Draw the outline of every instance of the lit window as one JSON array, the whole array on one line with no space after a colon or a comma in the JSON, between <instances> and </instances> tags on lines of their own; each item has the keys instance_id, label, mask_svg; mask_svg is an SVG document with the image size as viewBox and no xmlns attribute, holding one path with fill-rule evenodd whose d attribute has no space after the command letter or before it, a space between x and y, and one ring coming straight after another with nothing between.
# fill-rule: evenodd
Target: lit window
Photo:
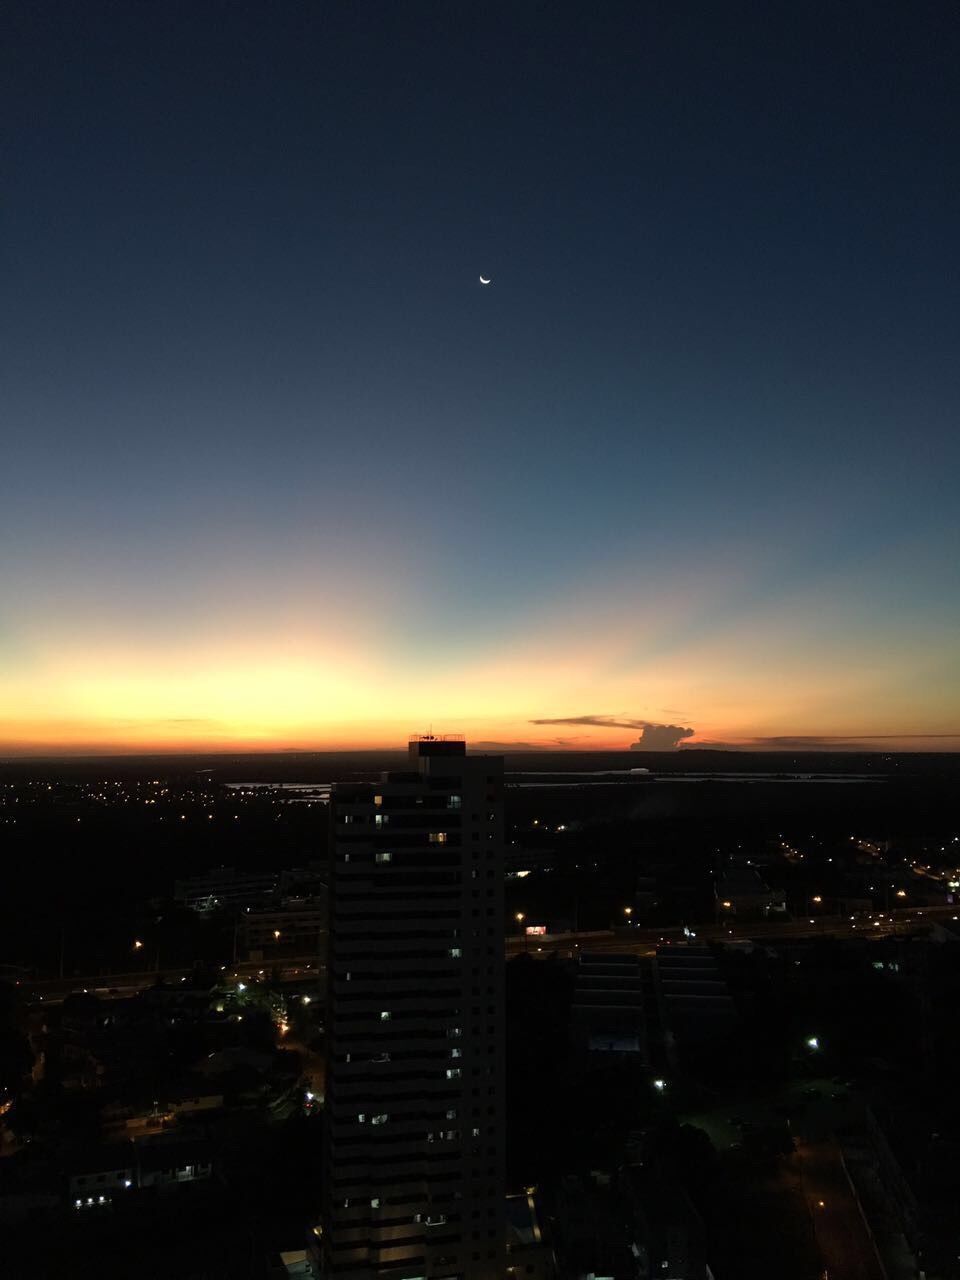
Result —
<instances>
[{"instance_id":1,"label":"lit window","mask_svg":"<svg viewBox=\"0 0 960 1280\"><path fill-rule=\"evenodd\" d=\"M392 852L385 851L375 853L375 862L379 864L390 863L392 860Z\"/></svg>"},{"instance_id":2,"label":"lit window","mask_svg":"<svg viewBox=\"0 0 960 1280\"><path fill-rule=\"evenodd\" d=\"M377 827L381 827L389 822L389 815L378 813L375 816L375 824Z\"/></svg>"},{"instance_id":3,"label":"lit window","mask_svg":"<svg viewBox=\"0 0 960 1280\"><path fill-rule=\"evenodd\" d=\"M458 1048L453 1048L450 1052L450 1057L454 1059L462 1057L462 1051Z\"/></svg>"},{"instance_id":4,"label":"lit window","mask_svg":"<svg viewBox=\"0 0 960 1280\"><path fill-rule=\"evenodd\" d=\"M383 802L383 795L375 795L373 799L374 805L378 807L382 806Z\"/></svg>"},{"instance_id":5,"label":"lit window","mask_svg":"<svg viewBox=\"0 0 960 1280\"><path fill-rule=\"evenodd\" d=\"M380 1197L374 1197L370 1199L370 1208L380 1208Z\"/></svg>"},{"instance_id":6,"label":"lit window","mask_svg":"<svg viewBox=\"0 0 960 1280\"><path fill-rule=\"evenodd\" d=\"M446 832L433 832L429 834L429 843L443 844L447 843L448 835Z\"/></svg>"},{"instance_id":7,"label":"lit window","mask_svg":"<svg viewBox=\"0 0 960 1280\"><path fill-rule=\"evenodd\" d=\"M462 949L459 947L451 947L449 953L451 958L462 958Z\"/></svg>"},{"instance_id":8,"label":"lit window","mask_svg":"<svg viewBox=\"0 0 960 1280\"><path fill-rule=\"evenodd\" d=\"M462 806L462 797L459 795L453 794L448 797L447 804L447 808L453 810L459 810Z\"/></svg>"},{"instance_id":9,"label":"lit window","mask_svg":"<svg viewBox=\"0 0 960 1280\"><path fill-rule=\"evenodd\" d=\"M392 1015L390 1011L380 1011L380 1021L389 1021Z\"/></svg>"},{"instance_id":10,"label":"lit window","mask_svg":"<svg viewBox=\"0 0 960 1280\"><path fill-rule=\"evenodd\" d=\"M451 1108L446 1111L446 1119L457 1119L457 1112L456 1108Z\"/></svg>"},{"instance_id":11,"label":"lit window","mask_svg":"<svg viewBox=\"0 0 960 1280\"><path fill-rule=\"evenodd\" d=\"M358 1123L366 1123L366 1117L365 1113L358 1113L357 1118Z\"/></svg>"},{"instance_id":12,"label":"lit window","mask_svg":"<svg viewBox=\"0 0 960 1280\"><path fill-rule=\"evenodd\" d=\"M461 1078L462 1073L460 1068L446 1068L446 1078L451 1079L457 1079Z\"/></svg>"},{"instance_id":13,"label":"lit window","mask_svg":"<svg viewBox=\"0 0 960 1280\"><path fill-rule=\"evenodd\" d=\"M388 1121L389 1117L387 1113L381 1113L371 1116L371 1125L380 1125L384 1124Z\"/></svg>"}]
</instances>

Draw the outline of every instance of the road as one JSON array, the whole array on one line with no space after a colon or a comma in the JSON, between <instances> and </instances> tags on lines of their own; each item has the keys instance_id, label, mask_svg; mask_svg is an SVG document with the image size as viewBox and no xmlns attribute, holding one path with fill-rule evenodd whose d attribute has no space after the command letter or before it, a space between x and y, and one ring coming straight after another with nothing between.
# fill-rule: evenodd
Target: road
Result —
<instances>
[{"instance_id":1,"label":"road","mask_svg":"<svg viewBox=\"0 0 960 1280\"><path fill-rule=\"evenodd\" d=\"M185 982L192 973L192 969L176 968L119 974L76 976L18 983L28 1004L57 1004L67 995L80 991L93 993L104 998L119 998L134 995L162 980L167 983ZM257 962L245 962L224 966L224 973L242 979L253 980L278 968L282 979L286 981L315 978L318 972L316 955L284 959L279 966Z\"/></svg>"},{"instance_id":2,"label":"road","mask_svg":"<svg viewBox=\"0 0 960 1280\"><path fill-rule=\"evenodd\" d=\"M905 908L885 913L867 913L857 916L803 918L784 921L757 921L738 925L695 924L693 940L697 942L768 941L814 938L824 936L882 938L910 932L933 920L957 918L957 907ZM650 953L661 943L684 943L689 940L680 926L670 927L656 926L587 933L572 933L542 937L522 937L514 935L507 938L506 947L508 957L524 952L534 955L545 956L555 953L568 956L577 951Z\"/></svg>"},{"instance_id":3,"label":"road","mask_svg":"<svg viewBox=\"0 0 960 1280\"><path fill-rule=\"evenodd\" d=\"M856 917L827 917L782 921L763 921L740 925L696 924L695 942L767 941L771 942L827 936L882 938L912 931L933 920L954 918L958 913L954 907L905 909ZM525 938L513 935L505 940L507 959L524 952L542 959L555 954L567 958L581 951L651 954L660 943L682 944L687 941L681 926L669 927L659 926ZM19 983L28 1003L56 1003L72 992L87 990L105 997L129 996L156 983L159 977L168 983L187 979L192 971L181 967L106 975L76 975L72 977L32 980ZM287 980L317 976L317 956L288 957L279 962L282 977ZM251 980L277 966L274 962L253 962L227 965L225 971Z\"/></svg>"},{"instance_id":4,"label":"road","mask_svg":"<svg viewBox=\"0 0 960 1280\"><path fill-rule=\"evenodd\" d=\"M800 1158L802 1185L812 1216L818 1249L830 1280L885 1280L883 1270L842 1163L839 1147L832 1137L817 1139L795 1138L795 1146Z\"/></svg>"}]
</instances>

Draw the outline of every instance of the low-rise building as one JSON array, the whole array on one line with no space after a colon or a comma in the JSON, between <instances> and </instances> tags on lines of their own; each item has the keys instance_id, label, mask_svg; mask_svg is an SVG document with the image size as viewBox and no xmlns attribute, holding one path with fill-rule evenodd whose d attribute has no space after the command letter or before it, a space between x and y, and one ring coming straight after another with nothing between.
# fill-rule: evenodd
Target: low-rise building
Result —
<instances>
[{"instance_id":1,"label":"low-rise building","mask_svg":"<svg viewBox=\"0 0 960 1280\"><path fill-rule=\"evenodd\" d=\"M322 892L310 898L293 898L284 900L278 907L269 909L247 909L240 915L237 934L238 948L244 952L250 960L261 960L283 955L304 955L319 956L325 952L328 917L326 894Z\"/></svg>"},{"instance_id":2,"label":"low-rise building","mask_svg":"<svg viewBox=\"0 0 960 1280\"><path fill-rule=\"evenodd\" d=\"M102 1210L111 1206L116 1195L126 1194L137 1185L137 1161L135 1145L129 1141L91 1148L73 1157L65 1170L67 1202L78 1212Z\"/></svg>"},{"instance_id":3,"label":"low-rise building","mask_svg":"<svg viewBox=\"0 0 960 1280\"><path fill-rule=\"evenodd\" d=\"M265 907L274 904L280 889L281 872L245 871L230 867L220 867L190 878L176 881L174 885L174 899L182 905L201 913L217 910L237 909L243 907Z\"/></svg>"},{"instance_id":4,"label":"low-rise building","mask_svg":"<svg viewBox=\"0 0 960 1280\"><path fill-rule=\"evenodd\" d=\"M784 890L771 888L753 867L729 867L716 879L714 889L717 915L721 917L765 918L774 913L783 913L786 907Z\"/></svg>"},{"instance_id":5,"label":"low-rise building","mask_svg":"<svg viewBox=\"0 0 960 1280\"><path fill-rule=\"evenodd\" d=\"M552 1280L556 1272L556 1264L552 1248L548 1242L534 1193L528 1191L520 1195L507 1196L506 1201L506 1255L508 1280Z\"/></svg>"},{"instance_id":6,"label":"low-rise building","mask_svg":"<svg viewBox=\"0 0 960 1280\"><path fill-rule=\"evenodd\" d=\"M633 954L600 954L580 953L571 1014L571 1026L575 1041L589 1052L610 1052L635 1054L642 1063L647 1061L647 1042L644 1003L644 983L641 958Z\"/></svg>"},{"instance_id":7,"label":"low-rise building","mask_svg":"<svg viewBox=\"0 0 960 1280\"><path fill-rule=\"evenodd\" d=\"M708 1273L704 1224L683 1186L661 1170L632 1164L621 1171L617 1181L630 1227L630 1250L636 1260L636 1280L659 1280L663 1276L673 1280L704 1280Z\"/></svg>"},{"instance_id":8,"label":"low-rise building","mask_svg":"<svg viewBox=\"0 0 960 1280\"><path fill-rule=\"evenodd\" d=\"M636 1273L635 1257L630 1249L629 1230L621 1206L612 1191L609 1178L593 1176L586 1178L569 1175L563 1178L556 1198L555 1215L557 1264L561 1280L632 1280Z\"/></svg>"},{"instance_id":9,"label":"low-rise building","mask_svg":"<svg viewBox=\"0 0 960 1280\"><path fill-rule=\"evenodd\" d=\"M698 946L659 946L657 950L655 963L660 1003L664 1022L671 1044L679 1046L701 1042L726 1033L736 1021L736 1009L710 948Z\"/></svg>"},{"instance_id":10,"label":"low-rise building","mask_svg":"<svg viewBox=\"0 0 960 1280\"><path fill-rule=\"evenodd\" d=\"M137 1144L138 1187L143 1190L152 1189L160 1191L188 1184L208 1182L213 1176L213 1157L208 1144L196 1141L183 1141L158 1137Z\"/></svg>"}]
</instances>

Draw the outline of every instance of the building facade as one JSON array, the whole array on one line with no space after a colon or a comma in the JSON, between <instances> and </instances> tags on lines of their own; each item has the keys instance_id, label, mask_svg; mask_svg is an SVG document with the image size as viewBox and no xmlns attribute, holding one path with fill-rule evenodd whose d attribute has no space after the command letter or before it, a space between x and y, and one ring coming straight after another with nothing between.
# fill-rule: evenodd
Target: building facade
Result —
<instances>
[{"instance_id":1,"label":"building facade","mask_svg":"<svg viewBox=\"0 0 960 1280\"><path fill-rule=\"evenodd\" d=\"M464 741L430 737L410 742L408 771L385 774L379 784L338 785L333 790L328 963L329 985L322 1209L313 1247L323 1276L344 1280L501 1280L505 1267L503 965L503 762L501 757L467 756Z\"/></svg>"},{"instance_id":2,"label":"building facade","mask_svg":"<svg viewBox=\"0 0 960 1280\"><path fill-rule=\"evenodd\" d=\"M247 910L239 916L237 924L238 951L250 960L268 961L285 956L318 956L326 950L327 898L324 890L311 898L295 899L284 899L280 907L267 910Z\"/></svg>"}]
</instances>

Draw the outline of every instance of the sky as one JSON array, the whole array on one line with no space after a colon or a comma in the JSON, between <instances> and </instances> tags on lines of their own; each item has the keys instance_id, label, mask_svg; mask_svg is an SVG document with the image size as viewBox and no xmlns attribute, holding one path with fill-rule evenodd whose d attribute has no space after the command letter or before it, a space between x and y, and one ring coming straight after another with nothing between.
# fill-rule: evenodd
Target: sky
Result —
<instances>
[{"instance_id":1,"label":"sky","mask_svg":"<svg viewBox=\"0 0 960 1280\"><path fill-rule=\"evenodd\" d=\"M395 746L411 731L463 732L471 742L609 748L710 744L960 749L960 363L958 359L960 20L951 2L631 3L164 0L11 1L0 18L4 125L0 366L0 754Z\"/></svg>"}]
</instances>

